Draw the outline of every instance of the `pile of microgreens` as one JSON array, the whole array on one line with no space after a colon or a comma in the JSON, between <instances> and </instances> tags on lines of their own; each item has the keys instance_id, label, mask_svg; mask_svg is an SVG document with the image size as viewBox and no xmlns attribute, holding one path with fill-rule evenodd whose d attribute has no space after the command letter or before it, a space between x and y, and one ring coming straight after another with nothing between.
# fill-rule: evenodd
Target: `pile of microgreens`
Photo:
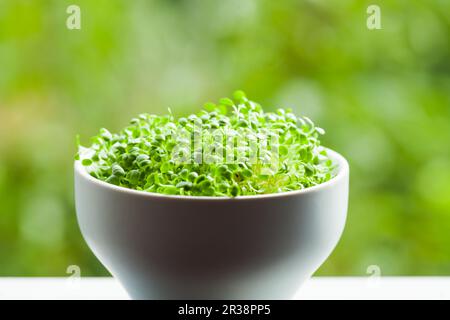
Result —
<instances>
[{"instance_id":1,"label":"pile of microgreens","mask_svg":"<svg viewBox=\"0 0 450 320\"><path fill-rule=\"evenodd\" d=\"M218 104L208 103L200 113L176 120L170 112L165 116L143 114L131 121L130 125L118 133L111 133L106 129L101 129L98 135L92 138L92 145L88 148L81 147L78 142L79 151L76 157L93 177L115 185L137 190L172 195L205 196L222 196L233 197L243 195L256 195L299 190L320 184L332 178L334 166L321 146L318 137L325 132L306 117L296 117L290 109L279 109L275 112L264 112L259 104L247 99L243 91L236 91L233 99L223 98ZM213 151L208 157L188 139L201 137L202 147ZM212 131L224 134L218 139L211 135ZM184 157L175 157L180 152ZM185 145L185 150L179 147Z\"/></svg>"}]
</instances>

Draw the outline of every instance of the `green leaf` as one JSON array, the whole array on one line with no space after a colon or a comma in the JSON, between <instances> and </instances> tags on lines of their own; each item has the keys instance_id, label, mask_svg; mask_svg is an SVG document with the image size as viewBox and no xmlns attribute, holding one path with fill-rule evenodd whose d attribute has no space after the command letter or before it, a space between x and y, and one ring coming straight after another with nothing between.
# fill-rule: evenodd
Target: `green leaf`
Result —
<instances>
[{"instance_id":1,"label":"green leaf","mask_svg":"<svg viewBox=\"0 0 450 320\"><path fill-rule=\"evenodd\" d=\"M83 166L90 166L92 164L92 160L90 159L83 159L81 163L82 163Z\"/></svg>"}]
</instances>

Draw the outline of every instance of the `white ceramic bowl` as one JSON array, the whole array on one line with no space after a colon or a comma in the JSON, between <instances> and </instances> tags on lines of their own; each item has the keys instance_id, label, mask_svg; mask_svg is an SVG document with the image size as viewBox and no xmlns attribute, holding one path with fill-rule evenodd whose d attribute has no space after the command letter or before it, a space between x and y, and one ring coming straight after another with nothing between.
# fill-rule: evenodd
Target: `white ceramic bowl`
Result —
<instances>
[{"instance_id":1,"label":"white ceramic bowl","mask_svg":"<svg viewBox=\"0 0 450 320\"><path fill-rule=\"evenodd\" d=\"M337 165L337 175L328 182L307 189L283 193L232 198L177 196L164 195L132 190L112 185L91 177L79 162L75 162L75 192L77 216L83 236L94 253L105 266L123 285L132 298L139 299L288 299L293 297L303 281L310 277L330 254L340 238L345 224L348 199L349 168L346 160L336 152L328 150L329 155Z\"/></svg>"}]
</instances>

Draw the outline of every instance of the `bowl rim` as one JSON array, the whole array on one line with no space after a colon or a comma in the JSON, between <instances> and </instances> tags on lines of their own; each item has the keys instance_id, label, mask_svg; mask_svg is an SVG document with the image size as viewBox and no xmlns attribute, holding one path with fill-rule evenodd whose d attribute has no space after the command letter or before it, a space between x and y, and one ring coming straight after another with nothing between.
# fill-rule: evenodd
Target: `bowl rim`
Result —
<instances>
[{"instance_id":1,"label":"bowl rim","mask_svg":"<svg viewBox=\"0 0 450 320\"><path fill-rule=\"evenodd\" d=\"M275 193L256 195L244 195L235 197L215 196L200 196L178 195L170 195L131 189L111 184L91 176L87 171L85 167L81 164L81 160L75 160L74 167L75 175L77 175L91 183L101 188L131 195L152 199L183 200L195 201L198 200L202 201L206 200L217 201L226 201L253 200L273 198L280 198L312 193L318 192L324 189L327 189L337 184L344 179L349 176L349 165L346 159L339 153L329 148L324 148L333 162L337 165L337 173L334 177L327 181L318 185L302 189L290 191Z\"/></svg>"}]
</instances>

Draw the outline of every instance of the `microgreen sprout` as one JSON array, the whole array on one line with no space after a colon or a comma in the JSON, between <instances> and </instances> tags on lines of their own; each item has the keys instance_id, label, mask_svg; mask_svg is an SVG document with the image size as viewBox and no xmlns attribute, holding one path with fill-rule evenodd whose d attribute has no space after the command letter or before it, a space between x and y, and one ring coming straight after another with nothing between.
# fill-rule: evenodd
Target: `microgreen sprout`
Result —
<instances>
[{"instance_id":1,"label":"microgreen sprout","mask_svg":"<svg viewBox=\"0 0 450 320\"><path fill-rule=\"evenodd\" d=\"M324 134L324 130L318 127L307 117L298 117L289 109L279 109L275 112L264 112L259 104L249 100L242 91L236 91L233 99L221 98L218 104L206 103L203 110L198 113L175 119L170 110L168 115L162 116L143 114L131 120L130 124L118 133L112 133L103 128L92 139L92 145L88 148L80 147L76 157L92 176L108 183L136 190L172 195L237 197L235 196L256 195L291 191L311 187L329 180L333 177L333 164L320 144L319 136Z\"/></svg>"}]
</instances>

